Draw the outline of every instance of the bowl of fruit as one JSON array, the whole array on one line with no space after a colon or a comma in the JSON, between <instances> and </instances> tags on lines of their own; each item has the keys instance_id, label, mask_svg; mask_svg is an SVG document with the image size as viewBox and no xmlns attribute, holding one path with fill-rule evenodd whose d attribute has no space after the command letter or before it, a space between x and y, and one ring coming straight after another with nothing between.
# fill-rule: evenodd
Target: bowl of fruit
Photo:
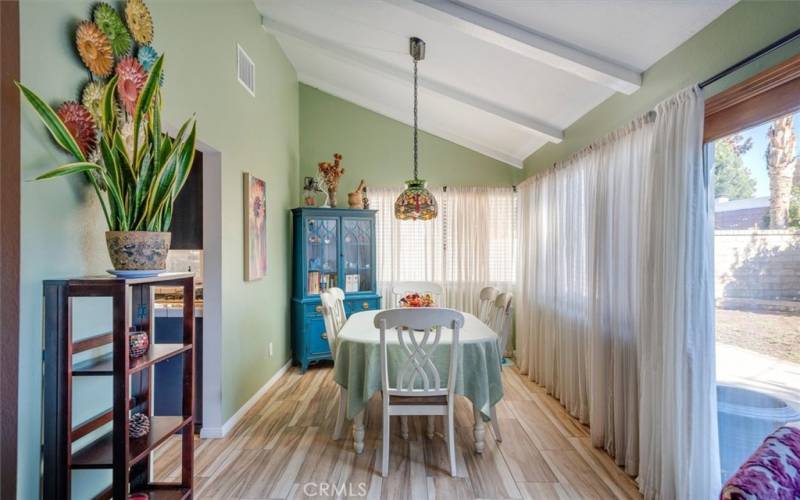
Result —
<instances>
[{"instance_id":1,"label":"bowl of fruit","mask_svg":"<svg viewBox=\"0 0 800 500\"><path fill-rule=\"evenodd\" d=\"M423 307L434 307L434 300L432 295L428 293L424 294L413 292L412 293L408 293L400 299L400 307L412 307L416 308Z\"/></svg>"}]
</instances>

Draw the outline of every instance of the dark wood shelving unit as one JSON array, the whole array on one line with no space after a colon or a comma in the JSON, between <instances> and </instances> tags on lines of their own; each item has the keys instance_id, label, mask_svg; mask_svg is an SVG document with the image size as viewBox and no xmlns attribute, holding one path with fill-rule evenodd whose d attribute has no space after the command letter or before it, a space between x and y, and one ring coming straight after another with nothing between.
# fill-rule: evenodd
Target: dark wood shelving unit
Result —
<instances>
[{"instance_id":1,"label":"dark wood shelving unit","mask_svg":"<svg viewBox=\"0 0 800 500\"><path fill-rule=\"evenodd\" d=\"M193 345L177 344L154 344L149 347L148 353L140 358L130 360L129 373L132 374L191 349ZM109 353L74 365L72 371L72 376L106 376L113 375L114 371L113 364L113 355Z\"/></svg>"},{"instance_id":2,"label":"dark wood shelving unit","mask_svg":"<svg viewBox=\"0 0 800 500\"><path fill-rule=\"evenodd\" d=\"M112 484L96 497L126 499L130 493L147 492L150 499L180 500L192 497L193 478L194 336L194 277L192 273L164 273L155 277L130 279L110 277L95 277L44 281L44 302L45 308L43 369L44 373L43 456L42 497L50 499L69 499L71 492L71 470L112 469ZM183 342L174 344L153 344L153 286L183 287ZM153 416L151 400L152 371L155 364L183 355L183 373L180 382L182 390L182 416ZM99 377L113 377L113 406L76 425L72 426L72 406L73 382L76 377ZM113 311L113 331L73 341L72 300L82 297L110 297ZM182 470L180 483L154 483L150 482L149 455L169 438L179 433L182 441ZM151 342L148 353L136 360L129 357L129 331L147 331ZM133 412L143 412L150 416L150 431L146 436L136 439L128 437L129 419ZM111 351L74 363L73 355L111 345ZM76 450L73 443L83 438L92 440ZM99 436L90 438L110 423L112 428Z\"/></svg>"}]
</instances>

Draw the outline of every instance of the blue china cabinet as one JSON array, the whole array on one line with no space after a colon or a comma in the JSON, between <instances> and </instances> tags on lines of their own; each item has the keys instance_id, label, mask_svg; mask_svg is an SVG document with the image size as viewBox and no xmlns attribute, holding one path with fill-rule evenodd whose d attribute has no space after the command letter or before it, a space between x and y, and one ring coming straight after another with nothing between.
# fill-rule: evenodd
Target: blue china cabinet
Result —
<instances>
[{"instance_id":1,"label":"blue china cabinet","mask_svg":"<svg viewBox=\"0 0 800 500\"><path fill-rule=\"evenodd\" d=\"M321 360L332 359L322 316L319 293L329 287L338 287L345 291L345 309L348 316L354 312L380 308L380 297L377 293L375 266L375 210L320 208L297 208L292 210L293 220L293 283L292 306L292 340L293 362L306 371L310 363Z\"/></svg>"}]
</instances>

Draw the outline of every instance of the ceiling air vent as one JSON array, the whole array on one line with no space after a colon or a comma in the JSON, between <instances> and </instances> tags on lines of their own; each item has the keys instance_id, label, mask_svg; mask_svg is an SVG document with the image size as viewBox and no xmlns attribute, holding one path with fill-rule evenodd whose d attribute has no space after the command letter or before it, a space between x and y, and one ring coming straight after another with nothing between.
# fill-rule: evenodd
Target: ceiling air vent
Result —
<instances>
[{"instance_id":1,"label":"ceiling air vent","mask_svg":"<svg viewBox=\"0 0 800 500\"><path fill-rule=\"evenodd\" d=\"M237 75L239 83L241 83L249 93L255 97L255 67L253 62L241 46L237 44Z\"/></svg>"}]
</instances>

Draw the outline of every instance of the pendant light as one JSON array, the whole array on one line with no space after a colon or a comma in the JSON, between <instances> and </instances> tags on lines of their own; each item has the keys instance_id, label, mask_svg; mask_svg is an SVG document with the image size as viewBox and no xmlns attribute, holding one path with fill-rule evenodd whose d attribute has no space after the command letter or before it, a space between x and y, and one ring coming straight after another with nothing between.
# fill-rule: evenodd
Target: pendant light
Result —
<instances>
[{"instance_id":1,"label":"pendant light","mask_svg":"<svg viewBox=\"0 0 800 500\"><path fill-rule=\"evenodd\" d=\"M402 220L430 220L436 218L438 211L437 203L432 193L428 190L426 180L418 178L418 62L424 58L425 52L425 42L419 38L411 37L409 47L413 62L413 80L414 84L413 101L413 179L406 181L407 188L400 194L395 203L395 218Z\"/></svg>"}]
</instances>

